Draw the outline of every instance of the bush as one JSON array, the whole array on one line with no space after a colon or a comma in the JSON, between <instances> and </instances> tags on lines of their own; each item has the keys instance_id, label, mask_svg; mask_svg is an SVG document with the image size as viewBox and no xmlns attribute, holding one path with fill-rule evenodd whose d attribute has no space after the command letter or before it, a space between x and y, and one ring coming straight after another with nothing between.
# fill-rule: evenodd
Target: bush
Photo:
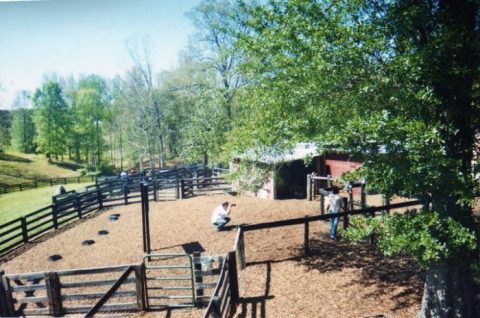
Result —
<instances>
[{"instance_id":1,"label":"bush","mask_svg":"<svg viewBox=\"0 0 480 318\"><path fill-rule=\"evenodd\" d=\"M109 176L113 176L116 175L115 170L112 166L106 163L101 163L97 168L97 175Z\"/></svg>"}]
</instances>

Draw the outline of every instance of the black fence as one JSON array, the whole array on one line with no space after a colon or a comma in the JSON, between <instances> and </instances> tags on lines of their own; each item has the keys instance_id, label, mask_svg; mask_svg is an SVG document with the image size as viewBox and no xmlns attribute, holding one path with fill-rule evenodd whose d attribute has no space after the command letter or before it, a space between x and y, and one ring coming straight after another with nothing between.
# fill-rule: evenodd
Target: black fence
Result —
<instances>
[{"instance_id":1,"label":"black fence","mask_svg":"<svg viewBox=\"0 0 480 318\"><path fill-rule=\"evenodd\" d=\"M6 184L0 183L0 193L8 193L21 191L43 187L59 185L63 185L75 183L94 182L95 180L95 176L79 176L75 177L65 177L59 178L41 179L37 179L27 182L15 184Z\"/></svg>"},{"instance_id":2,"label":"black fence","mask_svg":"<svg viewBox=\"0 0 480 318\"><path fill-rule=\"evenodd\" d=\"M56 230L99 210L104 208L141 202L140 184L144 182L148 183L148 199L155 201L175 200L185 198L182 194L187 193L186 186L191 181L176 177L192 176L199 188L192 192L188 196L205 193L210 189L218 192L218 185L227 188L221 178L203 177L211 174L211 170L203 169L198 170L181 168L168 171L160 171L149 176L141 174L124 178L117 177L98 180L96 184L86 187L84 192L69 191L52 197L52 204L33 212L0 225L0 257L33 240L52 230Z\"/></svg>"}]
</instances>

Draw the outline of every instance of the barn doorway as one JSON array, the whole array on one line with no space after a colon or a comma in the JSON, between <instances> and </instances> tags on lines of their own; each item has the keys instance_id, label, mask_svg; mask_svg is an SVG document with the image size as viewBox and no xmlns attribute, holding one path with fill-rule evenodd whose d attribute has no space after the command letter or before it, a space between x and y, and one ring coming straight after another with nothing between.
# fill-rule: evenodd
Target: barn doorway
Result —
<instances>
[{"instance_id":1,"label":"barn doorway","mask_svg":"<svg viewBox=\"0 0 480 318\"><path fill-rule=\"evenodd\" d=\"M306 167L303 160L295 160L287 163L283 163L278 167L275 179L276 199L304 199L306 196L306 175L315 171L313 161Z\"/></svg>"}]
</instances>

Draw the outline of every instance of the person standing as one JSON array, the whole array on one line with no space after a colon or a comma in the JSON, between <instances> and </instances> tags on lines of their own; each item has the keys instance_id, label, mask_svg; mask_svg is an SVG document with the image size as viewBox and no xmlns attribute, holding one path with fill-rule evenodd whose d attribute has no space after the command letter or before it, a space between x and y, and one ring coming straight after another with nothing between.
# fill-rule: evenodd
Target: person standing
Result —
<instances>
[{"instance_id":1,"label":"person standing","mask_svg":"<svg viewBox=\"0 0 480 318\"><path fill-rule=\"evenodd\" d=\"M331 192L328 197L329 198L329 202L327 206L327 210L329 214L338 213L342 211L343 210L342 205L342 198L338 195L339 191L339 189L337 188L333 188L332 194ZM333 240L336 238L337 232L337 227L339 219L339 217L333 217L331 218L330 219L330 239Z\"/></svg>"},{"instance_id":2,"label":"person standing","mask_svg":"<svg viewBox=\"0 0 480 318\"><path fill-rule=\"evenodd\" d=\"M231 220L228 216L230 214L231 210L232 207L236 206L236 205L227 201L224 201L223 203L215 208L212 213L211 220L212 223L215 227L217 231L221 231L226 224Z\"/></svg>"}]
</instances>

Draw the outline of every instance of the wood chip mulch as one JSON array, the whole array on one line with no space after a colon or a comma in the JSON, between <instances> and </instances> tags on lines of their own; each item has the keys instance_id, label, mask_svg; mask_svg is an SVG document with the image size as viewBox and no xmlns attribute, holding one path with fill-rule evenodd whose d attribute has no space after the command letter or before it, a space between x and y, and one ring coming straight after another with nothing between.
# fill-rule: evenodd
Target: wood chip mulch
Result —
<instances>
[{"instance_id":1,"label":"wood chip mulch","mask_svg":"<svg viewBox=\"0 0 480 318\"><path fill-rule=\"evenodd\" d=\"M241 302L235 313L235 317L319 317L323 318L352 317L385 317L406 318L414 317L419 308L423 284L420 270L413 260L401 257L386 259L373 247L366 244L355 245L341 241L331 241L328 237L328 222L315 222L310 225L310 256L305 256L303 252L303 225L278 228L245 233L247 268L239 273ZM232 249L235 235L235 226L239 224L263 222L317 214L319 210L319 203L302 200L285 200L273 201L253 198L216 195L176 201L151 203L150 207L152 247L155 253L187 253L200 249L204 255L222 255ZM110 210L42 242L0 266L7 274L116 265L142 262L143 258L140 203ZM225 231L216 232L210 222L210 214L214 207L227 199L238 204L233 210L231 224ZM202 317L202 310L184 310L136 313L137 317ZM61 254L62 260L55 262L48 262L48 255ZM108 216L113 213L120 213L119 221L109 221ZM82 241L94 238L95 244L82 247ZM99 230L107 230L109 235L97 236Z\"/></svg>"}]
</instances>

